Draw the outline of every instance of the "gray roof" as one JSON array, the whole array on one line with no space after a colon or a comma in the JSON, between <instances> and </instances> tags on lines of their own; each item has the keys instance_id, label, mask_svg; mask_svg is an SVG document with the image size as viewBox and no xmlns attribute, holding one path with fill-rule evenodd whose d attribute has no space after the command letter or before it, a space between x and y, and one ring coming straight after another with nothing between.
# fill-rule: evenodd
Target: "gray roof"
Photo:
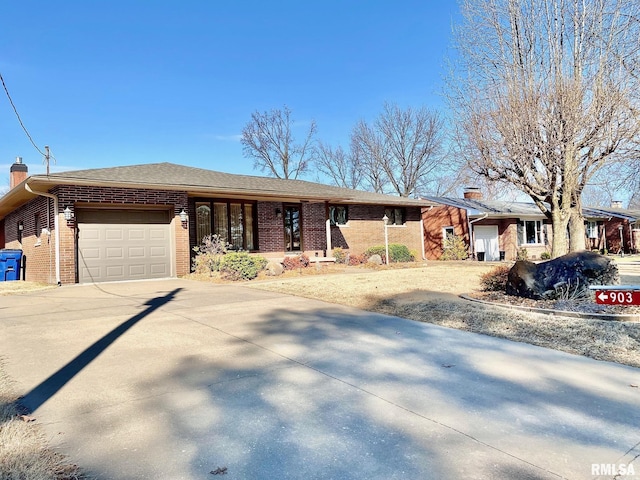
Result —
<instances>
[{"instance_id":1,"label":"gray roof","mask_svg":"<svg viewBox=\"0 0 640 480\"><path fill-rule=\"evenodd\" d=\"M542 217L544 216L540 210L534 203L478 200L462 198L455 198L426 196L425 199L432 202L443 205L447 205L467 210L470 217L474 217L487 216L487 218L495 218L516 217L535 216ZM583 207L583 214L586 218L601 219L606 219L612 217L616 217L634 221L640 220L640 210L629 210L618 208Z\"/></svg>"},{"instance_id":2,"label":"gray roof","mask_svg":"<svg viewBox=\"0 0 640 480\"><path fill-rule=\"evenodd\" d=\"M500 218L529 216L544 217L543 213L540 210L534 203L520 202L495 201L460 198L437 197L425 196L426 200L443 205L447 205L467 210L470 217L475 217L486 216L489 218Z\"/></svg>"},{"instance_id":3,"label":"gray roof","mask_svg":"<svg viewBox=\"0 0 640 480\"><path fill-rule=\"evenodd\" d=\"M338 203L401 206L427 206L431 204L424 200L407 198L339 187L301 180L282 179L226 173L164 162L159 163L70 171L45 175L34 175L25 180L35 190L46 191L56 185L81 185L187 191L190 196L212 196L285 201L333 202ZM34 196L26 191L22 183L0 198L0 218Z\"/></svg>"},{"instance_id":4,"label":"gray roof","mask_svg":"<svg viewBox=\"0 0 640 480\"><path fill-rule=\"evenodd\" d=\"M583 207L583 213L585 217L596 218L606 218L615 217L625 219L633 222L640 220L640 210L632 209L631 210L619 208L607 207Z\"/></svg>"}]
</instances>

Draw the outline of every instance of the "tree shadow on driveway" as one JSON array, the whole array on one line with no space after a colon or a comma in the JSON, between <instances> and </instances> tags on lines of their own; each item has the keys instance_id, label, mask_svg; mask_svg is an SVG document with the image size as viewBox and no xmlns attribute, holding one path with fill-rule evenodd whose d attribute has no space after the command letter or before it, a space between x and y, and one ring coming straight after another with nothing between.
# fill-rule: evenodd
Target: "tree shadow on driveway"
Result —
<instances>
[{"instance_id":1,"label":"tree shadow on driveway","mask_svg":"<svg viewBox=\"0 0 640 480\"><path fill-rule=\"evenodd\" d=\"M143 304L148 306L147 308L116 327L99 339L62 367L28 392L20 400L20 405L27 412L34 412L55 394L79 373L92 362L114 342L131 328L154 311L173 300L182 288L177 288L161 297L153 298Z\"/></svg>"},{"instance_id":2,"label":"tree shadow on driveway","mask_svg":"<svg viewBox=\"0 0 640 480\"><path fill-rule=\"evenodd\" d=\"M138 383L140 393L154 389L155 394L135 401L128 415L118 408L100 418L87 415L81 428L122 440L123 431L141 435L126 444L132 455L127 464L135 464L135 445L150 456L137 459L139 471L128 471L130 477L203 478L218 468L227 468L231 478L520 478L524 479L589 478L592 463L620 463L634 455L640 421L637 393L627 386L638 378L638 370L531 346L391 317L332 306L308 308L302 299L289 308L268 308L256 318L244 317L240 304L234 315L197 317L197 322L226 337L202 352L177 356L173 368ZM108 450L91 462L96 471L108 471L111 458ZM135 415L145 415L145 432L134 427ZM212 351L225 348L230 356L215 356ZM180 317L196 319L196 312L183 312Z\"/></svg>"}]
</instances>

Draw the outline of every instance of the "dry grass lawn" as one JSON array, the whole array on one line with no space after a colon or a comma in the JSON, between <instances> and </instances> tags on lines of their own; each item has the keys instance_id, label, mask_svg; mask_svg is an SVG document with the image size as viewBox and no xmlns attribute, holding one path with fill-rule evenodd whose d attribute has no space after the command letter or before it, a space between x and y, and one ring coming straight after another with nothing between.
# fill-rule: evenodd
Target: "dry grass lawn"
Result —
<instances>
[{"instance_id":1,"label":"dry grass lawn","mask_svg":"<svg viewBox=\"0 0 640 480\"><path fill-rule=\"evenodd\" d=\"M398 316L410 319L532 344L602 360L640 367L640 323L571 318L505 310L498 307L488 307L461 300L457 295L478 290L480 275L492 269L492 264L464 262L434 262L409 268L378 269L374 270L363 268L342 270L349 273L330 275L306 275L297 273L287 278L251 284L252 287L347 305L370 311Z\"/></svg>"},{"instance_id":2,"label":"dry grass lawn","mask_svg":"<svg viewBox=\"0 0 640 480\"><path fill-rule=\"evenodd\" d=\"M77 466L66 463L63 456L47 448L47 443L38 425L31 421L31 417L25 416L20 416L16 404L17 399L13 391L13 383L6 375L0 361L0 479L5 480L73 480L82 478Z\"/></svg>"}]
</instances>

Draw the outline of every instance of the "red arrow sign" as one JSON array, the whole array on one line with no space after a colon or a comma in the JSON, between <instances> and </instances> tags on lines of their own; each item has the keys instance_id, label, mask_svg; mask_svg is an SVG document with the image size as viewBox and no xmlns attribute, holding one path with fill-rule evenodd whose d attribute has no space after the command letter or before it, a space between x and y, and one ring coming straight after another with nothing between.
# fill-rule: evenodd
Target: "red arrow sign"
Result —
<instances>
[{"instance_id":1,"label":"red arrow sign","mask_svg":"<svg viewBox=\"0 0 640 480\"><path fill-rule=\"evenodd\" d=\"M596 303L600 304L619 305L640 305L640 291L634 290L597 290L595 295L596 299Z\"/></svg>"}]
</instances>

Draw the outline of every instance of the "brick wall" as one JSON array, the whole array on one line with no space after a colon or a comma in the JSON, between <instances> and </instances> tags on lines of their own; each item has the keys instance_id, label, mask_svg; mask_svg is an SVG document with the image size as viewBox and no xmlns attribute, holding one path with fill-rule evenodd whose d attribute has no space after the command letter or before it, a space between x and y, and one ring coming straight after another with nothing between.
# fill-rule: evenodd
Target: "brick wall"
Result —
<instances>
[{"instance_id":1,"label":"brick wall","mask_svg":"<svg viewBox=\"0 0 640 480\"><path fill-rule=\"evenodd\" d=\"M360 254L370 247L385 244L384 233L384 224L382 220L385 213L385 207L377 205L349 205L347 226L331 226L332 248L340 247L356 254ZM388 243L397 243L406 245L419 259L422 254L423 244L422 225L420 207L406 207L406 225L398 226L388 226Z\"/></svg>"},{"instance_id":2,"label":"brick wall","mask_svg":"<svg viewBox=\"0 0 640 480\"><path fill-rule=\"evenodd\" d=\"M62 284L76 283L76 230L74 221L67 222L62 212L67 205L73 210L86 206L112 205L124 208L148 205L171 207L174 213L172 224L172 230L175 243L175 275L183 275L188 273L190 267L188 230L183 227L178 215L181 209L187 207L187 196L185 192L153 190L62 185L52 188L51 192L59 198L58 213L60 237L60 275ZM5 238L6 248L22 248L26 261L26 280L55 283L55 238L53 200L39 196L29 202L5 218ZM49 203L49 217L50 235L41 235L39 246L35 232L35 214L39 212L41 228L47 227L47 203ZM22 244L18 240L18 221L24 224Z\"/></svg>"},{"instance_id":3,"label":"brick wall","mask_svg":"<svg viewBox=\"0 0 640 480\"><path fill-rule=\"evenodd\" d=\"M12 249L21 249L23 253L24 279L30 281L56 284L55 257L55 240L53 200L40 196L32 200L16 211L8 215L5 219L5 248ZM22 223L22 241L21 243L18 225ZM42 233L42 228L49 228L50 234ZM38 232L36 230L36 214L39 218ZM49 221L47 223L47 204L50 212Z\"/></svg>"},{"instance_id":4,"label":"brick wall","mask_svg":"<svg viewBox=\"0 0 640 480\"><path fill-rule=\"evenodd\" d=\"M302 239L303 249L309 257L314 257L316 252L320 256L324 256L327 248L326 241L326 203L306 203L302 205Z\"/></svg>"},{"instance_id":5,"label":"brick wall","mask_svg":"<svg viewBox=\"0 0 640 480\"><path fill-rule=\"evenodd\" d=\"M436 260L440 258L443 252L443 227L454 227L454 235L463 237L465 244L469 246L469 239L468 222L466 210L450 206L437 206L424 208L422 214L422 219L424 226L425 257L430 260Z\"/></svg>"}]
</instances>

